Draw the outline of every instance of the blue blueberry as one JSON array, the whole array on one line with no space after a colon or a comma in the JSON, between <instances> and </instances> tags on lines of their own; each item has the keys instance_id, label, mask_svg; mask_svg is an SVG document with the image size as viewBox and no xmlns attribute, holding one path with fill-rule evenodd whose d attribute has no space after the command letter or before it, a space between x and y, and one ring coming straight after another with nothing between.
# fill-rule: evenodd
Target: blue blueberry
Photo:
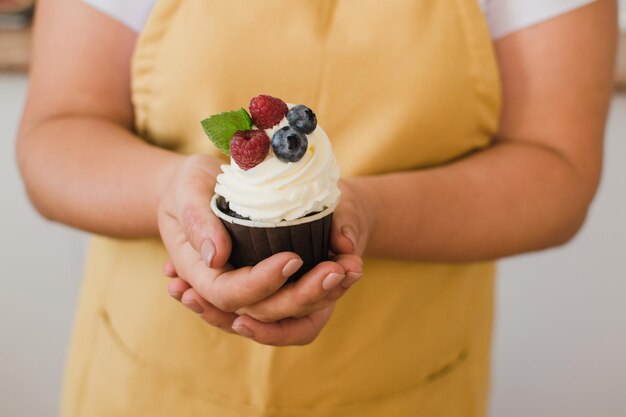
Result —
<instances>
[{"instance_id":1,"label":"blue blueberry","mask_svg":"<svg viewBox=\"0 0 626 417\"><path fill-rule=\"evenodd\" d=\"M308 140L305 134L297 130L291 126L285 126L274 133L271 142L272 148L278 159L284 162L297 162L303 157L307 150L308 146Z\"/></svg>"},{"instance_id":2,"label":"blue blueberry","mask_svg":"<svg viewBox=\"0 0 626 417\"><path fill-rule=\"evenodd\" d=\"M302 105L296 105L288 111L287 115L287 119L290 125L296 129L303 133L308 134L314 131L317 125L317 121L315 113L311 109L306 106Z\"/></svg>"}]
</instances>

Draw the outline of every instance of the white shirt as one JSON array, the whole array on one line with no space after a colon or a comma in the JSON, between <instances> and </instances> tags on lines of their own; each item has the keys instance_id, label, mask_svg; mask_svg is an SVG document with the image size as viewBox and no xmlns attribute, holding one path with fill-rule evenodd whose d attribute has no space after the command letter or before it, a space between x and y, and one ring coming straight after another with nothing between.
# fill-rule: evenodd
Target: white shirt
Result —
<instances>
[{"instance_id":1,"label":"white shirt","mask_svg":"<svg viewBox=\"0 0 626 417\"><path fill-rule=\"evenodd\" d=\"M592 2L596 0L477 0L484 13L493 39L497 39L514 32L557 16ZM137 32L141 31L156 0L82 0L95 8L109 15Z\"/></svg>"}]
</instances>

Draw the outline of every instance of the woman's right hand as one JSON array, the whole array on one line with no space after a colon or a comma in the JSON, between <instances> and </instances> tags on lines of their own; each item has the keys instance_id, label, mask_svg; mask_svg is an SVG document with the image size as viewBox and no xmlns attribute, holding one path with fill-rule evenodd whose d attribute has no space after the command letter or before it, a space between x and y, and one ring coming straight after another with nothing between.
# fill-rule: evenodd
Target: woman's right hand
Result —
<instances>
[{"instance_id":1,"label":"woman's right hand","mask_svg":"<svg viewBox=\"0 0 626 417\"><path fill-rule=\"evenodd\" d=\"M212 325L232 333L233 322L241 315L246 315L268 326L285 317L298 317L326 309L347 290L347 281L354 282L361 274L361 261L357 256L347 255L335 262L323 262L301 278L298 284L278 292L289 277L301 267L302 261L297 254L289 252L278 253L264 260L255 266L233 269L227 262L231 248L230 238L220 219L211 212L210 203L219 169L219 160L208 156L192 155L183 160L164 189L158 211L158 222L162 239L171 258L171 268L189 287L181 289L181 282L177 281L181 293L177 294L176 288L170 287L170 293ZM324 322L312 329L311 321L304 317L291 322L288 333L282 334L273 327L272 337L267 340L255 340L272 344L301 344L311 341L317 334L311 335L314 329L319 332L331 314L327 314Z\"/></svg>"}]
</instances>

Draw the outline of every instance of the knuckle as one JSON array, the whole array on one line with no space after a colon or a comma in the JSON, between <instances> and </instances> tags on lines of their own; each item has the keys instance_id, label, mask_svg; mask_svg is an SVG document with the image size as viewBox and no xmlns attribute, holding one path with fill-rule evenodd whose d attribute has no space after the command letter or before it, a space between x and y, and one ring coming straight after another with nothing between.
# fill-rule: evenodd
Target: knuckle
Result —
<instances>
[{"instance_id":1,"label":"knuckle","mask_svg":"<svg viewBox=\"0 0 626 417\"><path fill-rule=\"evenodd\" d=\"M255 266L250 271L247 279L246 292L246 296L252 299L262 299L276 292L278 287L284 282L284 278L274 274L267 274L262 268ZM290 284L283 286L283 289L288 289Z\"/></svg>"},{"instance_id":2,"label":"knuckle","mask_svg":"<svg viewBox=\"0 0 626 417\"><path fill-rule=\"evenodd\" d=\"M228 312L230 313L234 312L239 309L240 305L239 307L234 301L220 297L214 300L211 300L211 305L212 303L215 307L224 312Z\"/></svg>"},{"instance_id":3,"label":"knuckle","mask_svg":"<svg viewBox=\"0 0 626 417\"><path fill-rule=\"evenodd\" d=\"M182 215L182 221L185 232L189 239L193 242L198 242L202 239L206 237L205 227L205 223L204 218L201 213L196 206L192 205L187 205L183 208Z\"/></svg>"},{"instance_id":4,"label":"knuckle","mask_svg":"<svg viewBox=\"0 0 626 417\"><path fill-rule=\"evenodd\" d=\"M234 277L219 276L207 283L205 294L205 299L212 305L223 312L234 313L238 310L244 308L247 304L242 302L241 292L240 292L238 287L233 287L231 279Z\"/></svg>"},{"instance_id":5,"label":"knuckle","mask_svg":"<svg viewBox=\"0 0 626 417\"><path fill-rule=\"evenodd\" d=\"M325 307L331 302L337 301L340 298L348 291L348 288L345 288L340 285L334 289L327 295L326 300L330 302L329 303L325 303L324 307Z\"/></svg>"}]
</instances>

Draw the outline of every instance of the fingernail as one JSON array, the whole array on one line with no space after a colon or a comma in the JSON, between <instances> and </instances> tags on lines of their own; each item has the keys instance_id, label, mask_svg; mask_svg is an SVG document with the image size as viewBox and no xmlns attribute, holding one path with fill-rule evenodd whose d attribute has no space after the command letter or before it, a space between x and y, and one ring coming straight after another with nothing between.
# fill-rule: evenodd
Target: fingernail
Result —
<instances>
[{"instance_id":1,"label":"fingernail","mask_svg":"<svg viewBox=\"0 0 626 417\"><path fill-rule=\"evenodd\" d=\"M296 258L289 260L284 267L282 271L282 275L286 278L291 276L292 275L302 266L303 262L301 259L297 259Z\"/></svg>"},{"instance_id":2,"label":"fingernail","mask_svg":"<svg viewBox=\"0 0 626 417\"><path fill-rule=\"evenodd\" d=\"M235 332L245 337L250 338L254 337L254 333L248 328L242 325L233 325L232 328Z\"/></svg>"},{"instance_id":3,"label":"fingernail","mask_svg":"<svg viewBox=\"0 0 626 417\"><path fill-rule=\"evenodd\" d=\"M341 283L341 281L345 278L345 274L335 273L329 273L324 279L322 283L322 286L324 290L330 290L334 288Z\"/></svg>"},{"instance_id":4,"label":"fingernail","mask_svg":"<svg viewBox=\"0 0 626 417\"><path fill-rule=\"evenodd\" d=\"M187 301L183 302L183 304L194 312L198 314L202 314L204 311L204 310L199 304L192 300Z\"/></svg>"},{"instance_id":5,"label":"fingernail","mask_svg":"<svg viewBox=\"0 0 626 417\"><path fill-rule=\"evenodd\" d=\"M342 283L341 281L341 286L344 288L348 288L351 286L360 279L363 274L361 273L352 272L348 272L346 276L346 278Z\"/></svg>"},{"instance_id":6,"label":"fingernail","mask_svg":"<svg viewBox=\"0 0 626 417\"><path fill-rule=\"evenodd\" d=\"M342 226L341 232L345 237L349 239L353 246L353 249L355 252L357 247L356 242L356 234L352 228L348 226L344 226L343 228Z\"/></svg>"},{"instance_id":7,"label":"fingernail","mask_svg":"<svg viewBox=\"0 0 626 417\"><path fill-rule=\"evenodd\" d=\"M169 261L165 263L163 267L163 274L168 277L175 277L176 273L175 269L173 265L170 261Z\"/></svg>"},{"instance_id":8,"label":"fingernail","mask_svg":"<svg viewBox=\"0 0 626 417\"><path fill-rule=\"evenodd\" d=\"M181 300L182 296L182 293L176 292L172 292L168 291L169 295L173 298L179 300Z\"/></svg>"},{"instance_id":9,"label":"fingernail","mask_svg":"<svg viewBox=\"0 0 626 417\"><path fill-rule=\"evenodd\" d=\"M215 254L215 247L213 243L210 239L206 239L203 243L201 247L201 255L205 262L209 267L211 267L211 263L213 258Z\"/></svg>"}]
</instances>

